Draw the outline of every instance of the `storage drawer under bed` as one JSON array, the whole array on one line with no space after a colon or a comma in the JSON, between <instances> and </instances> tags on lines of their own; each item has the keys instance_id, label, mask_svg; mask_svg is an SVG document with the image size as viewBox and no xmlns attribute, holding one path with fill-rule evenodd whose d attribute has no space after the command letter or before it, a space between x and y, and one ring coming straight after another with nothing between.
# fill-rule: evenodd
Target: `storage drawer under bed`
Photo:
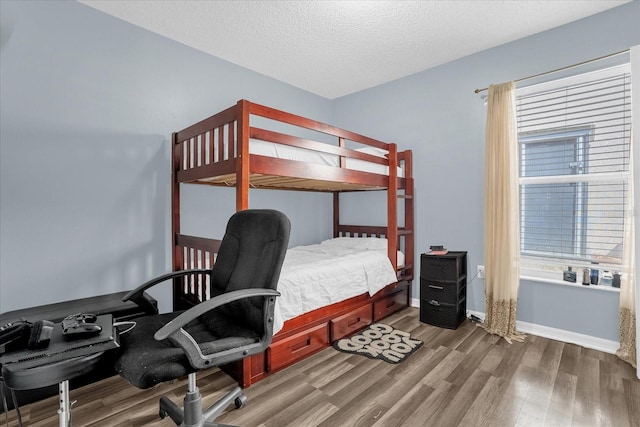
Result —
<instances>
[{"instance_id":1,"label":"storage drawer under bed","mask_svg":"<svg viewBox=\"0 0 640 427\"><path fill-rule=\"evenodd\" d=\"M336 318L330 321L330 334L331 341L335 341L351 334L363 328L371 323L373 318L372 311L372 304L368 304L358 308Z\"/></svg>"},{"instance_id":2,"label":"storage drawer under bed","mask_svg":"<svg viewBox=\"0 0 640 427\"><path fill-rule=\"evenodd\" d=\"M328 325L326 322L315 327L285 338L271 344L267 351L268 355L269 370L276 370L285 367L314 353L328 346L329 342Z\"/></svg>"},{"instance_id":3,"label":"storage drawer under bed","mask_svg":"<svg viewBox=\"0 0 640 427\"><path fill-rule=\"evenodd\" d=\"M379 300L374 302L374 321L378 321L386 317L395 312L407 307L408 293L408 287L403 287Z\"/></svg>"}]
</instances>

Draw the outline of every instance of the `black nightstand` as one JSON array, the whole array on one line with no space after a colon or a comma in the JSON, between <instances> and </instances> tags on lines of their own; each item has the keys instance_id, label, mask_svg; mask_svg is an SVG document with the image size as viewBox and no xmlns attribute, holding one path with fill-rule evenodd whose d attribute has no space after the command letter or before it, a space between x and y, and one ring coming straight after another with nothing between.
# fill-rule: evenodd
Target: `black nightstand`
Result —
<instances>
[{"instance_id":1,"label":"black nightstand","mask_svg":"<svg viewBox=\"0 0 640 427\"><path fill-rule=\"evenodd\" d=\"M450 251L445 255L421 255L420 282L420 321L436 326L452 329L456 329L464 320L466 316L467 251Z\"/></svg>"}]
</instances>

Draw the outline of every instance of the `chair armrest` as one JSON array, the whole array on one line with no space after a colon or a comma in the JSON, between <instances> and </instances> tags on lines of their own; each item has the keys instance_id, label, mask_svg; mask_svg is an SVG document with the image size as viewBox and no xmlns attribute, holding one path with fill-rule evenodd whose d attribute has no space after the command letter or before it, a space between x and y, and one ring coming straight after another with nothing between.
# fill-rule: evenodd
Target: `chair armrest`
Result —
<instances>
[{"instance_id":1,"label":"chair armrest","mask_svg":"<svg viewBox=\"0 0 640 427\"><path fill-rule=\"evenodd\" d=\"M175 345L182 349L193 367L197 369L203 369L207 367L228 363L238 359L238 353L247 356L262 351L271 341L273 326L273 315L275 304L275 298L281 293L270 289L245 289L227 293L201 303L186 311L164 326L154 334L154 338L159 341L168 338ZM241 348L233 348L216 353L204 355L196 340L182 327L208 311L225 304L238 300L258 296L265 296L265 320L266 328L265 335L257 342L246 345Z\"/></svg>"},{"instance_id":2,"label":"chair armrest","mask_svg":"<svg viewBox=\"0 0 640 427\"><path fill-rule=\"evenodd\" d=\"M148 314L156 314L157 310L149 300L145 297L144 292L147 289L157 284L173 278L195 273L210 273L212 269L190 269L188 270L184 270L167 273L152 279L144 283L135 289L127 293L123 298L123 302L130 300L134 302Z\"/></svg>"},{"instance_id":3,"label":"chair armrest","mask_svg":"<svg viewBox=\"0 0 640 427\"><path fill-rule=\"evenodd\" d=\"M159 341L167 338L178 331L192 321L209 311L215 308L237 300L253 297L262 296L268 297L271 296L275 297L280 296L280 292L269 289L243 289L226 293L200 303L184 312L165 325L154 334L154 338Z\"/></svg>"}]
</instances>

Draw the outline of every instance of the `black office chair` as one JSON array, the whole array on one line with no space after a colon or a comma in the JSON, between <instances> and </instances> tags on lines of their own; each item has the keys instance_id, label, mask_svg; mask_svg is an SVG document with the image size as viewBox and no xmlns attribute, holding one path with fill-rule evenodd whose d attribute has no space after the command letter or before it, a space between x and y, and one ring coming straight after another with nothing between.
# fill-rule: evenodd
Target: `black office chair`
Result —
<instances>
[{"instance_id":1,"label":"black office chair","mask_svg":"<svg viewBox=\"0 0 640 427\"><path fill-rule=\"evenodd\" d=\"M196 384L196 371L225 364L264 351L272 340L275 299L279 294L276 289L289 238L290 224L285 214L272 210L246 210L235 213L229 220L213 269L185 270L167 274L147 282L128 294L125 299L136 299L145 289L171 278L196 272L211 275L211 298L185 311L148 316L136 319L137 325L130 331L121 336L121 353L115 364L116 371L133 385L143 389L188 375L188 388L184 401L184 411L166 397L160 398L160 417L170 416L175 423L182 426L218 426L210 421L219 416L232 402L238 408L244 405L246 399L239 386L233 389L206 411L202 411L201 397Z\"/></svg>"}]
</instances>

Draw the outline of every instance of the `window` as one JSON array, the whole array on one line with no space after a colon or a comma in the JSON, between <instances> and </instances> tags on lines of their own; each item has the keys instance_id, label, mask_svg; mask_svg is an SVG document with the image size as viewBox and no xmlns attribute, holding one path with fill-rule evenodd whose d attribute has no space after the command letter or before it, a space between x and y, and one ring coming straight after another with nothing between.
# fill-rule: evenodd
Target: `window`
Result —
<instances>
[{"instance_id":1,"label":"window","mask_svg":"<svg viewBox=\"0 0 640 427\"><path fill-rule=\"evenodd\" d=\"M575 270L595 263L602 264L602 269L621 270L625 198L628 175L631 121L630 69L628 64L525 88L518 88L517 96L518 134L519 140L521 257L523 270L560 270L572 265Z\"/></svg>"},{"instance_id":2,"label":"window","mask_svg":"<svg viewBox=\"0 0 640 427\"><path fill-rule=\"evenodd\" d=\"M564 254L568 257L584 255L586 250L586 213L587 188L585 182L558 182L551 184L531 184L521 187L521 221L522 233L522 253L530 255L545 255ZM520 136L521 167L520 176L526 177L574 175L585 171L586 146L589 139L589 130L569 132L554 132Z\"/></svg>"}]
</instances>

